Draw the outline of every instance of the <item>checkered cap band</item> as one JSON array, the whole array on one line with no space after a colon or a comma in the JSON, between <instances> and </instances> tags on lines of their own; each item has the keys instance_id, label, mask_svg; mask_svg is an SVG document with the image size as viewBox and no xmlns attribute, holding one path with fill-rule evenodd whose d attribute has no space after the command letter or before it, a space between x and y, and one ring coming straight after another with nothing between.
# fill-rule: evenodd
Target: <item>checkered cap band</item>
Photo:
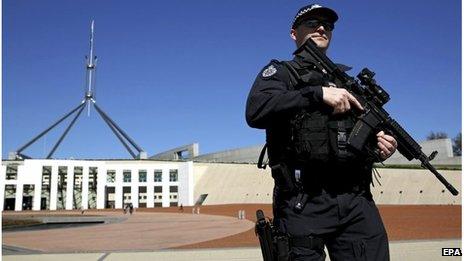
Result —
<instances>
[{"instance_id":1,"label":"checkered cap band","mask_svg":"<svg viewBox=\"0 0 464 261\"><path fill-rule=\"evenodd\" d=\"M322 5L316 4L312 4L301 8L295 16L292 23L292 28L295 28L299 23L302 19L302 17L306 16L308 14L312 11L313 13L317 11L326 16L327 16L328 20L334 23L338 20L338 16L335 11L329 8L321 6Z\"/></svg>"}]
</instances>

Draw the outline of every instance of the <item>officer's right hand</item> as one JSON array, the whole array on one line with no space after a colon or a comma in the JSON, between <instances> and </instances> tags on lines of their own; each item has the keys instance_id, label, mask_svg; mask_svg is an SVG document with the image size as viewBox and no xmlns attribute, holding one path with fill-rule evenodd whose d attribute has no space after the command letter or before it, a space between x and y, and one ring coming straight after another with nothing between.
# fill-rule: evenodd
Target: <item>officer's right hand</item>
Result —
<instances>
[{"instance_id":1,"label":"officer's right hand","mask_svg":"<svg viewBox=\"0 0 464 261\"><path fill-rule=\"evenodd\" d=\"M349 93L346 89L329 87L322 87L323 95L323 101L334 109L333 113L335 114L339 113L343 113L351 109L351 103L360 110L364 110L362 106L356 99L353 95Z\"/></svg>"}]
</instances>

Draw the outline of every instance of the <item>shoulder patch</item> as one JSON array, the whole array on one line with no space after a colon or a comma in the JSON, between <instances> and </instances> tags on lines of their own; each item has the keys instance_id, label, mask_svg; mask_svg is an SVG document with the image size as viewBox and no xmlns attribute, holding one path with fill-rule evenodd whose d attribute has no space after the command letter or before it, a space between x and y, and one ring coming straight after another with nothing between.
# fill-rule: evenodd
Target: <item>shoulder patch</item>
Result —
<instances>
[{"instance_id":1,"label":"shoulder patch","mask_svg":"<svg viewBox=\"0 0 464 261\"><path fill-rule=\"evenodd\" d=\"M277 70L274 65L273 66L272 64L268 66L262 73L262 77L267 78L273 75L277 72Z\"/></svg>"}]
</instances>

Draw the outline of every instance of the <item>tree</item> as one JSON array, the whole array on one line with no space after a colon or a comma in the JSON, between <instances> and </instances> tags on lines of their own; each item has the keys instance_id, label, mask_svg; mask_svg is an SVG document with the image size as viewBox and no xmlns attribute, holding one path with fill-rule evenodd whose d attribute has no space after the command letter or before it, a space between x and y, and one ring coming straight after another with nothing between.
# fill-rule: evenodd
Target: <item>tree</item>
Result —
<instances>
[{"instance_id":1,"label":"tree","mask_svg":"<svg viewBox=\"0 0 464 261\"><path fill-rule=\"evenodd\" d=\"M433 140L440 139L444 139L448 138L448 135L446 133L442 132L433 132L433 131L427 136L426 140Z\"/></svg>"},{"instance_id":2,"label":"tree","mask_svg":"<svg viewBox=\"0 0 464 261\"><path fill-rule=\"evenodd\" d=\"M463 133L459 132L456 137L452 140L453 142L453 152L454 156L461 156L462 154L462 134Z\"/></svg>"}]
</instances>

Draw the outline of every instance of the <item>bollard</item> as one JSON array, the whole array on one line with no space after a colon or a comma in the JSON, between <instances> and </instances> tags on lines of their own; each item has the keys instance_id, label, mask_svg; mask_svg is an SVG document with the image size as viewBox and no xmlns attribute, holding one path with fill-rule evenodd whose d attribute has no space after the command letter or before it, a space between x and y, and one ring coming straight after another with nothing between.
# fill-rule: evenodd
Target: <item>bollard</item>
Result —
<instances>
[{"instance_id":1,"label":"bollard","mask_svg":"<svg viewBox=\"0 0 464 261\"><path fill-rule=\"evenodd\" d=\"M239 210L238 213L238 219L245 219L245 210Z\"/></svg>"}]
</instances>

